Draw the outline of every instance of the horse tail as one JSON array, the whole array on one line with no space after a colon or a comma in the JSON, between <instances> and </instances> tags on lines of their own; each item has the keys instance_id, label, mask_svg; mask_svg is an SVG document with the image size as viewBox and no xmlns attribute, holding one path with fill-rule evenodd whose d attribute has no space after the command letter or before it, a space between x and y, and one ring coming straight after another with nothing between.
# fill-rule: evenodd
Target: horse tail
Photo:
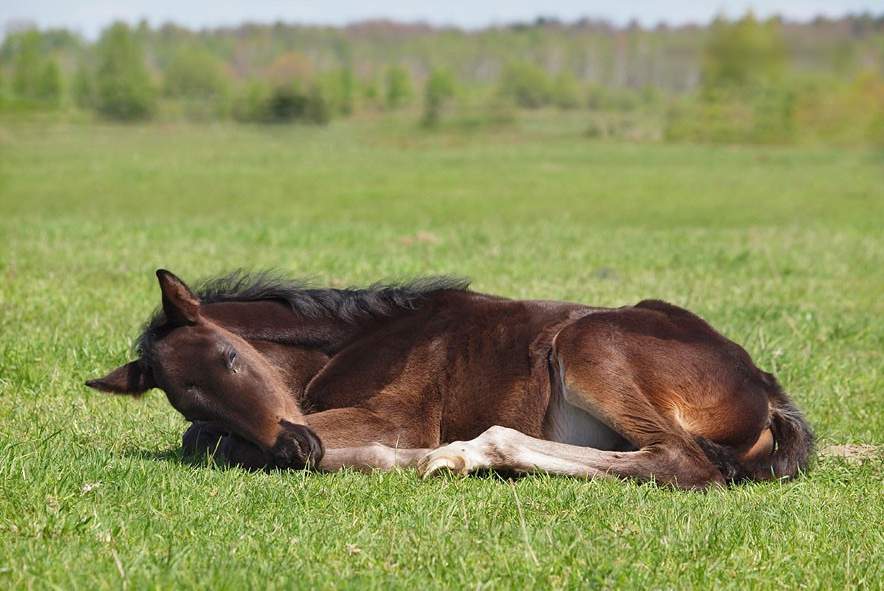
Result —
<instances>
[{"instance_id":1,"label":"horse tail","mask_svg":"<svg viewBox=\"0 0 884 591\"><path fill-rule=\"evenodd\" d=\"M815 438L812 430L803 415L784 391L774 376L765 372L762 377L769 390L770 422L774 440L774 450L770 456L758 460L752 468L753 476L760 479L775 478L790 478L807 469L814 452Z\"/></svg>"},{"instance_id":2,"label":"horse tail","mask_svg":"<svg viewBox=\"0 0 884 591\"><path fill-rule=\"evenodd\" d=\"M734 482L752 480L760 481L765 480L791 478L808 468L814 449L814 434L802 414L783 390L772 374L762 372L762 380L768 393L769 407L769 427L773 440L771 453L748 460L739 457L731 447L719 444L703 437L695 437L696 441L710 461L717 467L727 481Z\"/></svg>"}]
</instances>

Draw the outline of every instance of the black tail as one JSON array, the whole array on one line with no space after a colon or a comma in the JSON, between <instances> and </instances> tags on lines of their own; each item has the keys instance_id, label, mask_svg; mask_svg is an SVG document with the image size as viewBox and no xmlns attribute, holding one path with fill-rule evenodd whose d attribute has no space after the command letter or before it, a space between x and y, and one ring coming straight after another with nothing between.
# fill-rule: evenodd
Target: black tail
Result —
<instances>
[{"instance_id":1,"label":"black tail","mask_svg":"<svg viewBox=\"0 0 884 591\"><path fill-rule=\"evenodd\" d=\"M766 473L767 478L793 477L800 471L806 470L813 455L815 439L812 430L801 413L782 389L773 375L765 373L765 380L772 391L770 395L771 415L771 426L775 443L775 449L771 456L752 468L756 478L764 478L761 473Z\"/></svg>"},{"instance_id":2,"label":"black tail","mask_svg":"<svg viewBox=\"0 0 884 591\"><path fill-rule=\"evenodd\" d=\"M732 482L746 480L765 480L794 477L801 471L805 471L809 465L814 449L814 437L813 432L801 413L782 389L774 376L768 373L763 373L763 380L769 392L770 416L770 425L774 440L774 449L772 454L749 463L741 462L732 449L701 437L696 438L697 442L711 462L720 470L725 479Z\"/></svg>"}]
</instances>

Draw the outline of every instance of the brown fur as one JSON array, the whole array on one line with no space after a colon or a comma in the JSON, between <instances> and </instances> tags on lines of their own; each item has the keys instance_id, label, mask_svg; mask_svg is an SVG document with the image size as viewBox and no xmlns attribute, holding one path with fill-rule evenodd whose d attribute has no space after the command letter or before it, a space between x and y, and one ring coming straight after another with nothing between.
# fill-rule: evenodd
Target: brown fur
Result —
<instances>
[{"instance_id":1,"label":"brown fur","mask_svg":"<svg viewBox=\"0 0 884 591\"><path fill-rule=\"evenodd\" d=\"M300 466L321 461L325 449L359 448L376 442L392 448L435 448L450 442L475 439L493 427L507 427L527 437L521 444L553 438L553 400L571 417L589 416L616 432L618 443L585 457L568 446L535 445L537 453L570 457L581 466L575 473L616 475L663 481L692 489L727 480L792 476L805 467L813 443L809 428L771 375L758 369L744 349L724 337L696 315L668 303L651 300L619 309L599 309L565 302L515 301L471 292L457 286L419 291L390 287L363 290L288 292L251 291L267 297L196 294L171 273L159 271L164 314L150 324L141 359L88 384L96 389L135 394L155 385L165 390L172 405L204 431L211 421L210 435L186 434L185 447L196 451L223 448L230 461L249 467ZM235 351L234 370L225 360ZM390 463L374 454L376 465ZM336 465L351 465L340 457Z\"/></svg>"}]
</instances>

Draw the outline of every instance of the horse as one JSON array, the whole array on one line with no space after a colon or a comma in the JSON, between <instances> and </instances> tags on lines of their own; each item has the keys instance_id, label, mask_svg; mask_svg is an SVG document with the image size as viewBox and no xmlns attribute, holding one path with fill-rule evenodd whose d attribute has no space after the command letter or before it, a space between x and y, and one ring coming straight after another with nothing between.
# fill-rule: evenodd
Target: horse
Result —
<instances>
[{"instance_id":1,"label":"horse","mask_svg":"<svg viewBox=\"0 0 884 591\"><path fill-rule=\"evenodd\" d=\"M162 302L136 340L136 359L85 385L100 391L137 396L155 387L164 391L172 407L192 423L182 438L185 453L213 453L220 461L250 469L294 468L382 470L411 466L425 476L446 469L462 474L489 469L523 473L538 472L587 478L611 476L695 489L738 482L790 478L807 468L815 440L810 426L771 373L758 369L747 352L692 312L657 299L612 309L559 301L510 299L471 291L465 280L442 277L356 289L316 288L269 273L236 272L207 281L194 291L169 270L157 272Z\"/></svg>"}]
</instances>

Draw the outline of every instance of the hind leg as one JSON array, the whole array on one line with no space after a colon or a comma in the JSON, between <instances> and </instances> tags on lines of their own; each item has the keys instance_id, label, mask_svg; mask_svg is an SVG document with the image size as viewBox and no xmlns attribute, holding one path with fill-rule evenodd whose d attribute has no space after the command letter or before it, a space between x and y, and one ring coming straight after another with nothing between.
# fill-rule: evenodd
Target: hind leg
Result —
<instances>
[{"instance_id":1,"label":"hind leg","mask_svg":"<svg viewBox=\"0 0 884 591\"><path fill-rule=\"evenodd\" d=\"M714 483L723 484L724 478L689 433L661 411L660 405L646 390L654 385L634 365L635 358L622 343L621 335L576 322L563 330L557 335L552 363L553 396L561 396L568 405L589 413L628 441L637 451L607 451L532 438L512 430L494 427L470 442L456 442L430 453L419 466L424 475L445 467L463 472L484 468L509 469L519 471L536 471L586 477L609 475L662 482L683 488L702 488Z\"/></svg>"},{"instance_id":2,"label":"hind leg","mask_svg":"<svg viewBox=\"0 0 884 591\"><path fill-rule=\"evenodd\" d=\"M494 425L475 439L465 442L455 442L431 451L417 463L417 467L424 477L442 469L449 469L462 474L483 469L497 469L528 473L535 472L589 478L605 476L629 477L644 481L652 480L686 489L703 489L712 484L725 484L721 474L710 465L698 468L672 447L646 448L631 452L614 452L536 439L509 428Z\"/></svg>"}]
</instances>

